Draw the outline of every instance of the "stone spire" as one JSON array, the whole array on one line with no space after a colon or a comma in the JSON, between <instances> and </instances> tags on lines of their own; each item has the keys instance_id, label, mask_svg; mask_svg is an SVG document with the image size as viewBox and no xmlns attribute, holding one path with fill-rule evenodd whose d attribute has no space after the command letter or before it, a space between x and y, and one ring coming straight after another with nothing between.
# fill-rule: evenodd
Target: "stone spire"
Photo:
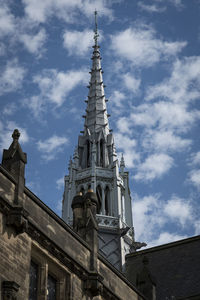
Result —
<instances>
[{"instance_id":1,"label":"stone spire","mask_svg":"<svg viewBox=\"0 0 200 300\"><path fill-rule=\"evenodd\" d=\"M114 137L112 132L109 128L108 117L104 88L101 64L101 60L98 42L97 13L95 11L95 19L94 42L92 60L91 76L88 88L89 88L88 98L86 101L87 105L85 118L84 129L78 137L78 147L74 154L73 161L70 162L69 175L65 175L65 188L63 198L63 218L68 224L72 225L73 221L72 202L73 199L80 191L84 196L90 188L96 193L99 205L98 205L96 214L98 226L99 248L99 252L113 264L117 268L122 270L125 262L125 254L128 253L133 241L131 198L130 194L128 173L124 169L124 163L122 158L121 167L119 171L119 163L115 149Z\"/></svg>"},{"instance_id":2,"label":"stone spire","mask_svg":"<svg viewBox=\"0 0 200 300\"><path fill-rule=\"evenodd\" d=\"M86 100L87 104L86 115L84 116L85 120L84 128L84 135L88 134L93 135L98 132L102 130L105 135L109 134L108 114L107 112L105 95L104 91L103 76L102 77L103 72L101 66L101 60L98 42L98 38L99 36L97 26L97 13L95 10L95 22L94 39L95 43L93 47L94 48L92 58L93 64L92 62L92 67L90 72L91 76L88 88L89 88L88 100Z\"/></svg>"}]
</instances>

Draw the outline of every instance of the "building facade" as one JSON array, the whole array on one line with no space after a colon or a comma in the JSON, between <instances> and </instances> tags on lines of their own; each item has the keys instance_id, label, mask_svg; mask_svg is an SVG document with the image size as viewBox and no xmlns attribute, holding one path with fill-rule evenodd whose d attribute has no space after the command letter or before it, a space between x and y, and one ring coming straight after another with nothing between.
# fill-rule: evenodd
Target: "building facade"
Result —
<instances>
[{"instance_id":1,"label":"building facade","mask_svg":"<svg viewBox=\"0 0 200 300\"><path fill-rule=\"evenodd\" d=\"M84 201L78 203L76 197L73 202L74 220L77 220L77 212L80 218L80 211L83 203L84 207L82 218L78 226L74 223L74 230L60 218L26 187L24 174L27 157L20 147L19 140L19 130L14 130L13 135L13 142L8 150L4 150L2 162L0 166L0 300L93 300L142 300L146 299L131 283L104 258L98 252L98 240L97 236L98 228L96 220L97 199L94 192L79 198Z\"/></svg>"},{"instance_id":2,"label":"building facade","mask_svg":"<svg viewBox=\"0 0 200 300\"><path fill-rule=\"evenodd\" d=\"M98 33L96 24L92 60L92 67L90 72L91 76L88 88L89 88L88 99L85 101L87 105L86 109L84 128L81 135L78 138L78 145L74 153L73 160L70 158L69 167L69 175L65 176L65 186L64 191L62 217L68 224L72 224L73 216L71 205L73 197L80 192L84 195L89 188L96 192L99 204L97 214L97 219L99 227L99 247L101 254L109 260L116 268L121 269L125 261L125 254L129 253L130 247L134 240L134 234L132 216L131 198L129 188L129 174L125 170L125 165L123 155L121 159L120 165L116 154L114 138L112 131L109 127L108 115L106 104L107 100L105 96L100 53L98 42Z\"/></svg>"}]
</instances>

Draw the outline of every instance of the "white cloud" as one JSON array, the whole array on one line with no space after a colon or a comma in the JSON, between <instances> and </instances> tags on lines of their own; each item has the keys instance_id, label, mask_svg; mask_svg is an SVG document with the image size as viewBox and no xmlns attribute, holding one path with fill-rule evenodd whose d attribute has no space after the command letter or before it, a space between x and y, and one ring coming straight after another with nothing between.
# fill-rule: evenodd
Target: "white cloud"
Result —
<instances>
[{"instance_id":1,"label":"white cloud","mask_svg":"<svg viewBox=\"0 0 200 300\"><path fill-rule=\"evenodd\" d=\"M1 0L0 3L0 36L8 35L14 32L15 28L15 19L13 15L11 13L8 7L5 2L3 4Z\"/></svg>"},{"instance_id":2,"label":"white cloud","mask_svg":"<svg viewBox=\"0 0 200 300\"><path fill-rule=\"evenodd\" d=\"M98 15L103 16L107 16L111 21L113 18L113 12L111 8L109 6L109 1L101 0L92 0L94 1L88 0L83 0L81 1L80 10L88 17L92 15L93 16L95 10L99 11L98 12Z\"/></svg>"},{"instance_id":3,"label":"white cloud","mask_svg":"<svg viewBox=\"0 0 200 300\"><path fill-rule=\"evenodd\" d=\"M60 198L57 202L56 207L55 209L58 215L61 216L62 210L62 201Z\"/></svg>"},{"instance_id":4,"label":"white cloud","mask_svg":"<svg viewBox=\"0 0 200 300\"><path fill-rule=\"evenodd\" d=\"M45 42L47 37L45 29L40 29L40 31L36 34L34 35L25 33L20 35L19 37L21 42L23 43L25 47L30 53L35 54L40 54L41 56L41 50Z\"/></svg>"},{"instance_id":5,"label":"white cloud","mask_svg":"<svg viewBox=\"0 0 200 300\"><path fill-rule=\"evenodd\" d=\"M127 133L128 134L132 133L131 132L131 125L128 118L124 117L120 117L117 122L117 127L120 133L124 135L125 134ZM131 143L132 145L132 142Z\"/></svg>"},{"instance_id":6,"label":"white cloud","mask_svg":"<svg viewBox=\"0 0 200 300\"><path fill-rule=\"evenodd\" d=\"M139 8L144 11L151 13L161 13L165 11L166 9L165 5L164 7L160 7L155 4L145 4L144 2L140 1L138 3Z\"/></svg>"},{"instance_id":7,"label":"white cloud","mask_svg":"<svg viewBox=\"0 0 200 300\"><path fill-rule=\"evenodd\" d=\"M23 43L24 47L31 53L41 55L40 51L46 39L46 34L44 29L40 29L36 35L35 33L38 25L25 16L21 17L15 17L11 12L9 7L10 1L7 3L0 1L0 36L7 36L6 41L4 39L5 45L1 43L0 48L0 55L6 54L5 48L8 51L12 50L15 45L19 42Z\"/></svg>"},{"instance_id":8,"label":"white cloud","mask_svg":"<svg viewBox=\"0 0 200 300\"><path fill-rule=\"evenodd\" d=\"M58 190L61 190L62 189L63 191L64 187L64 174L62 177L56 180L56 185Z\"/></svg>"},{"instance_id":9,"label":"white cloud","mask_svg":"<svg viewBox=\"0 0 200 300\"><path fill-rule=\"evenodd\" d=\"M21 88L22 82L24 78L26 71L23 67L19 65L18 61L15 59L13 60L8 62L4 69L1 71L0 80L0 95L2 95L2 94L15 91Z\"/></svg>"},{"instance_id":10,"label":"white cloud","mask_svg":"<svg viewBox=\"0 0 200 300\"><path fill-rule=\"evenodd\" d=\"M199 190L200 190L200 151L199 151L195 153L192 153L189 160L188 161L188 166L192 167L188 174L188 178L187 178L186 182L188 182L194 186Z\"/></svg>"},{"instance_id":11,"label":"white cloud","mask_svg":"<svg viewBox=\"0 0 200 300\"><path fill-rule=\"evenodd\" d=\"M79 55L84 56L88 51L90 49L94 42L93 41L94 32L92 30L86 29L83 32L79 31L68 31L70 30L65 31L64 35L63 36L64 42L64 46L68 51L69 55Z\"/></svg>"},{"instance_id":12,"label":"white cloud","mask_svg":"<svg viewBox=\"0 0 200 300\"><path fill-rule=\"evenodd\" d=\"M135 140L131 138L127 135L123 134L119 132L116 132L115 135L115 140L117 148L123 150L124 157L126 166L129 168L132 168L139 159L139 154L136 150L136 146L137 144L136 140Z\"/></svg>"},{"instance_id":13,"label":"white cloud","mask_svg":"<svg viewBox=\"0 0 200 300\"><path fill-rule=\"evenodd\" d=\"M37 0L23 0L25 7L25 12L28 17L35 22L41 23L46 21L53 16L55 16L60 19L63 19L65 22L70 23L77 22L77 18L78 18L80 13L84 14L88 17L93 15L95 9L102 13L100 14L112 18L112 10L108 6L106 1L102 0L91 1L89 0L61 0L57 1L53 0L45 0L41 1Z\"/></svg>"},{"instance_id":14,"label":"white cloud","mask_svg":"<svg viewBox=\"0 0 200 300\"><path fill-rule=\"evenodd\" d=\"M66 99L68 94L81 83L87 84L88 80L88 73L85 69L79 70L72 70L65 72L59 71L55 69L48 69L44 70L33 78L33 82L38 85L40 93L38 95L34 95L29 98L22 100L22 104L30 109L36 118L41 117L41 114L46 110L46 106L50 103L57 106L57 107L61 106Z\"/></svg>"},{"instance_id":15,"label":"white cloud","mask_svg":"<svg viewBox=\"0 0 200 300\"><path fill-rule=\"evenodd\" d=\"M177 9L180 9L184 7L183 2L182 4L183 0L154 0L154 1L162 3L162 1L165 5L167 1L168 2L175 6Z\"/></svg>"},{"instance_id":16,"label":"white cloud","mask_svg":"<svg viewBox=\"0 0 200 300\"><path fill-rule=\"evenodd\" d=\"M178 8L183 8L183 4L182 1L184 0L169 0L170 2Z\"/></svg>"},{"instance_id":17,"label":"white cloud","mask_svg":"<svg viewBox=\"0 0 200 300\"><path fill-rule=\"evenodd\" d=\"M24 144L28 142L29 140L29 136L28 136L26 128L24 128L20 126L16 123L12 121L8 121L4 124L3 125L0 121L0 151L2 151L4 149L8 149L10 145L12 142L12 136L14 129L18 129L20 133L20 138L19 140L20 144Z\"/></svg>"},{"instance_id":18,"label":"white cloud","mask_svg":"<svg viewBox=\"0 0 200 300\"><path fill-rule=\"evenodd\" d=\"M162 215L162 209L161 211L162 204L159 198L159 195L151 195L140 198L137 194L133 194L133 204L132 208L133 212L133 219L136 237L136 241L141 241L149 243L153 237L157 236L158 233L166 221L164 215Z\"/></svg>"},{"instance_id":19,"label":"white cloud","mask_svg":"<svg viewBox=\"0 0 200 300\"><path fill-rule=\"evenodd\" d=\"M195 220L194 224L195 228L195 235L199 235L200 233L200 221L199 220Z\"/></svg>"},{"instance_id":20,"label":"white cloud","mask_svg":"<svg viewBox=\"0 0 200 300\"><path fill-rule=\"evenodd\" d=\"M136 237L136 241L142 241L147 243L147 247L157 246L158 245L167 243L186 238L187 236L180 233L178 235L175 231L180 232L179 227L183 230L183 226L192 225L197 232L198 228L198 218L195 217L193 209L191 203L186 200L176 196L172 196L168 201L164 201L160 195L156 194L140 197L136 193L133 196L133 219ZM166 225L173 226L175 232L171 233L166 231Z\"/></svg>"},{"instance_id":21,"label":"white cloud","mask_svg":"<svg viewBox=\"0 0 200 300\"><path fill-rule=\"evenodd\" d=\"M162 82L153 86L149 87L146 92L146 100L149 100L157 98L163 98L168 99L175 102L186 103L190 101L195 100L200 98L200 56L194 56L192 57L186 57L181 60L176 60L172 67L172 72L170 77L166 79Z\"/></svg>"},{"instance_id":22,"label":"white cloud","mask_svg":"<svg viewBox=\"0 0 200 300\"><path fill-rule=\"evenodd\" d=\"M55 135L53 135L53 136L43 141L41 141L41 140L37 142L37 146L38 150L42 153L42 158L47 161L55 159L56 154L63 151L64 150L64 146L68 144L69 143L68 138Z\"/></svg>"},{"instance_id":23,"label":"white cloud","mask_svg":"<svg viewBox=\"0 0 200 300\"><path fill-rule=\"evenodd\" d=\"M189 176L188 181L194 185L199 191L200 189L200 169L193 169L195 170L191 170L189 173Z\"/></svg>"},{"instance_id":24,"label":"white cloud","mask_svg":"<svg viewBox=\"0 0 200 300\"><path fill-rule=\"evenodd\" d=\"M34 117L39 119L41 122L41 115L45 110L45 102L40 95L32 96L29 98L24 99L21 101L22 105L29 108L33 114Z\"/></svg>"},{"instance_id":25,"label":"white cloud","mask_svg":"<svg viewBox=\"0 0 200 300\"><path fill-rule=\"evenodd\" d=\"M130 141L134 133L136 126L143 126L143 131L138 140L138 145L130 150L126 150L125 142L123 147L118 142L118 147L127 153L128 165L136 170L135 180L151 181L159 178L168 172L174 164L173 154L177 151L190 151L193 142L191 138L186 136L200 117L200 112L189 105L188 99L197 99L199 87L199 72L200 66L198 65L199 59L195 57L176 61L172 67L172 73L170 77L163 81L164 85L157 95L157 101L147 102L137 106L133 106L129 114L118 119L117 126L120 134L125 133L126 138ZM189 182L199 187L199 174L196 170L189 173ZM163 83L147 89L146 95L146 99L153 99L152 95ZM136 156L139 147L143 148L143 157L148 154L147 158L141 161L139 155L137 160L132 158ZM123 101L119 101L120 105ZM180 88L182 84L183 89ZM172 94L172 100L170 97ZM180 93L177 92L179 89ZM175 100L180 99L180 101Z\"/></svg>"},{"instance_id":26,"label":"white cloud","mask_svg":"<svg viewBox=\"0 0 200 300\"><path fill-rule=\"evenodd\" d=\"M174 220L176 221L178 220L181 225L184 226L188 223L187 222L191 220L192 218L192 211L191 206L189 201L178 197L177 196L173 196L167 203L164 208L164 210L165 214L169 216L172 220L173 222Z\"/></svg>"},{"instance_id":27,"label":"white cloud","mask_svg":"<svg viewBox=\"0 0 200 300\"><path fill-rule=\"evenodd\" d=\"M167 130L149 130L147 134L145 136L143 141L143 145L146 149L150 149L158 151L166 152L171 151L181 151L188 148L191 145L192 141L188 139L181 138L181 137L174 134L173 131Z\"/></svg>"},{"instance_id":28,"label":"white cloud","mask_svg":"<svg viewBox=\"0 0 200 300\"><path fill-rule=\"evenodd\" d=\"M147 246L149 247L147 248L152 247L164 244L169 243L180 240L187 238L189 237L186 235L181 235L179 234L166 232L162 232L162 234L161 232L157 239L150 241Z\"/></svg>"},{"instance_id":29,"label":"white cloud","mask_svg":"<svg viewBox=\"0 0 200 300\"><path fill-rule=\"evenodd\" d=\"M113 109L113 106L116 106L116 108L121 108L123 107L124 101L126 98L125 94L117 90L115 90L111 96L110 98L111 100L111 102L110 102Z\"/></svg>"},{"instance_id":30,"label":"white cloud","mask_svg":"<svg viewBox=\"0 0 200 300\"><path fill-rule=\"evenodd\" d=\"M122 77L124 81L124 83L127 89L135 94L139 91L141 80L136 78L132 75L129 73L125 74Z\"/></svg>"},{"instance_id":31,"label":"white cloud","mask_svg":"<svg viewBox=\"0 0 200 300\"><path fill-rule=\"evenodd\" d=\"M148 156L145 161L137 166L137 172L135 176L134 175L135 180L147 181L151 181L155 179L159 179L170 170L174 163L174 162L173 158L168 155L163 153L158 153L160 154L153 154Z\"/></svg>"},{"instance_id":32,"label":"white cloud","mask_svg":"<svg viewBox=\"0 0 200 300\"><path fill-rule=\"evenodd\" d=\"M111 37L111 47L114 51L117 56L128 60L133 63L134 67L150 67L157 63L162 59L166 60L168 57L175 56L186 46L187 42L173 42L165 41L156 37L156 31L152 27L142 24L142 25L129 28L116 34Z\"/></svg>"},{"instance_id":33,"label":"white cloud","mask_svg":"<svg viewBox=\"0 0 200 300\"><path fill-rule=\"evenodd\" d=\"M10 103L6 105L2 111L3 114L9 116L14 114L17 108L15 104L16 103Z\"/></svg>"},{"instance_id":34,"label":"white cloud","mask_svg":"<svg viewBox=\"0 0 200 300\"><path fill-rule=\"evenodd\" d=\"M34 78L34 83L38 84L41 93L40 98L46 99L46 100L51 102L59 106L66 100L66 96L78 85L81 83L86 83L88 78L87 73L85 70L73 70L65 72L60 71L60 72L54 69L49 69L51 70L43 70L42 74L36 75Z\"/></svg>"},{"instance_id":35,"label":"white cloud","mask_svg":"<svg viewBox=\"0 0 200 300\"><path fill-rule=\"evenodd\" d=\"M6 52L6 48L5 44L4 44L0 42L0 56L3 56Z\"/></svg>"},{"instance_id":36,"label":"white cloud","mask_svg":"<svg viewBox=\"0 0 200 300\"><path fill-rule=\"evenodd\" d=\"M191 165L195 166L200 165L200 151L199 151L195 153L194 153L191 155L190 164Z\"/></svg>"},{"instance_id":37,"label":"white cloud","mask_svg":"<svg viewBox=\"0 0 200 300\"><path fill-rule=\"evenodd\" d=\"M144 126L148 128L156 126L160 129L165 130L175 130L180 133L183 132L187 132L192 126L197 119L200 118L200 112L193 110L189 110L186 104L182 103L175 103L168 101L159 101L152 103L139 105L138 107L134 107L134 112L130 116L133 123L137 125Z\"/></svg>"}]
</instances>

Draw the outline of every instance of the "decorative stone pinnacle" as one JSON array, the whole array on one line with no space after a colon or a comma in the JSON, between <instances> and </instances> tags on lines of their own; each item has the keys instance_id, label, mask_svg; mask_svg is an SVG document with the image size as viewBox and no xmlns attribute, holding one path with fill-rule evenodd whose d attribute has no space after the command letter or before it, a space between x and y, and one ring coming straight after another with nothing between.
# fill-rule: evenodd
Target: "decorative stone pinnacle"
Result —
<instances>
[{"instance_id":1,"label":"decorative stone pinnacle","mask_svg":"<svg viewBox=\"0 0 200 300\"><path fill-rule=\"evenodd\" d=\"M120 164L121 169L122 168L125 167L125 163L123 153L122 154Z\"/></svg>"},{"instance_id":2,"label":"decorative stone pinnacle","mask_svg":"<svg viewBox=\"0 0 200 300\"><path fill-rule=\"evenodd\" d=\"M12 136L13 140L17 140L18 142L20 135L20 133L18 129L15 129L13 132Z\"/></svg>"}]
</instances>

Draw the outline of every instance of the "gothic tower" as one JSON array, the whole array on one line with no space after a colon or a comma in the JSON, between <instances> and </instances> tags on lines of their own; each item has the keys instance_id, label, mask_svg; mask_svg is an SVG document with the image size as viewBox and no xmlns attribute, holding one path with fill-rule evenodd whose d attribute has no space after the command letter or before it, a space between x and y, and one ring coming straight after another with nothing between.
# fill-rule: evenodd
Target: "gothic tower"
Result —
<instances>
[{"instance_id":1,"label":"gothic tower","mask_svg":"<svg viewBox=\"0 0 200 300\"><path fill-rule=\"evenodd\" d=\"M65 176L65 184L63 200L62 217L71 226L73 217L71 205L73 197L79 192L85 193L90 189L96 192L99 204L97 214L97 220L99 227L99 250L101 254L117 268L122 270L124 262L125 254L129 253L130 247L134 240L133 232L132 215L131 200L129 188L129 175L125 168L124 157L121 158L120 167L115 148L113 133L109 128L108 115L106 105L107 101L105 97L100 52L98 42L98 35L96 17L95 11L95 27L93 52L92 61L91 76L88 88L89 88L88 99L85 101L87 104L84 127L84 131L81 131L82 135L78 136L78 147L76 147L73 158L69 163L69 175Z\"/></svg>"}]
</instances>

